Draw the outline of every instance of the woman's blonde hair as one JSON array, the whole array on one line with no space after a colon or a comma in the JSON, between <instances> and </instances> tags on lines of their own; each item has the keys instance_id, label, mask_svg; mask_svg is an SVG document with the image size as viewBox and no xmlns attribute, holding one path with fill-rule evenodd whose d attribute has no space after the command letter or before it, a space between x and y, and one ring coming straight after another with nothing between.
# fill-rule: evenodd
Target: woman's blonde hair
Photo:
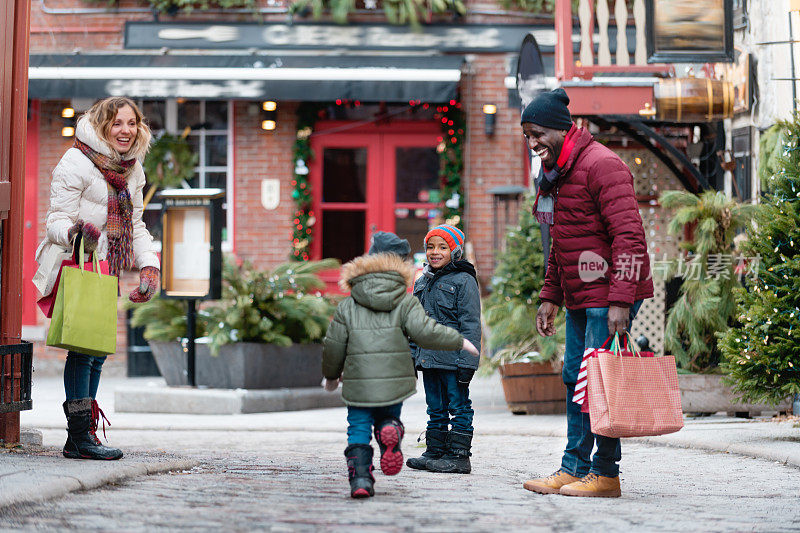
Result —
<instances>
[{"instance_id":1,"label":"woman's blonde hair","mask_svg":"<svg viewBox=\"0 0 800 533\"><path fill-rule=\"evenodd\" d=\"M86 113L90 123L95 130L101 140L111 146L108 140L108 135L116 118L118 111L128 105L133 111L136 118L137 134L127 155L142 159L149 150L152 135L149 127L146 123L142 113L134 101L126 97L109 97L95 103ZM116 158L120 155L112 148L112 156Z\"/></svg>"}]
</instances>

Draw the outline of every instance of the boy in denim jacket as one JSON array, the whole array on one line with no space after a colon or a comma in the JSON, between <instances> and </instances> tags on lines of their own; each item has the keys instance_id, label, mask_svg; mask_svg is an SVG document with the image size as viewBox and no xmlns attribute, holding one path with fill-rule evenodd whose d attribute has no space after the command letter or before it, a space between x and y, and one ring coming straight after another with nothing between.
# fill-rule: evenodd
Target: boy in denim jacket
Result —
<instances>
[{"instance_id":1,"label":"boy in denim jacket","mask_svg":"<svg viewBox=\"0 0 800 533\"><path fill-rule=\"evenodd\" d=\"M469 383L479 363L479 357L464 350L434 350L412 345L416 368L422 371L429 419L426 432L427 450L418 458L410 458L406 464L412 468L434 472L459 473L471 473L470 453L473 431L472 421L474 413L469 395ZM454 328L477 347L481 347L481 314L479 290L474 266L462 258L465 235L457 228L444 224L432 229L425 237L426 257L428 261L414 287L414 296L418 298L428 315L440 323Z\"/></svg>"}]
</instances>

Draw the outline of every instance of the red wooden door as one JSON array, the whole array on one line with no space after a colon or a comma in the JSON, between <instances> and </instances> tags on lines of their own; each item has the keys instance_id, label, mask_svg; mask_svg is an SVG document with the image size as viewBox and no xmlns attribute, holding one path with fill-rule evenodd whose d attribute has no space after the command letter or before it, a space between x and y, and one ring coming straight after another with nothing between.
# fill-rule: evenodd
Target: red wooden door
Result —
<instances>
[{"instance_id":1,"label":"red wooden door","mask_svg":"<svg viewBox=\"0 0 800 533\"><path fill-rule=\"evenodd\" d=\"M340 123L319 123L311 144L315 155L310 168L310 179L314 198L313 209L316 216L312 254L315 259L333 257L345 262L368 251L370 236L377 231L390 231L408 239L414 252L422 251L422 240L429 227L439 222L441 198L439 192L438 126L431 123L396 123L386 126L369 125L341 131L347 125ZM331 274L326 281L333 281L337 274Z\"/></svg>"}]
</instances>

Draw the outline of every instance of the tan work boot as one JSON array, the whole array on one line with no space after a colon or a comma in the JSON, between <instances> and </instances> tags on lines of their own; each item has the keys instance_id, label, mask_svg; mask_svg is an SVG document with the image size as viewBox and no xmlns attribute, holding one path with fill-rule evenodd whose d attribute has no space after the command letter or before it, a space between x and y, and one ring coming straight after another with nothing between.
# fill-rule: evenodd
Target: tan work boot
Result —
<instances>
[{"instance_id":1,"label":"tan work boot","mask_svg":"<svg viewBox=\"0 0 800 533\"><path fill-rule=\"evenodd\" d=\"M545 478L539 478L527 481L522 485L525 489L542 494L559 494L559 490L563 486L580 480L580 478L571 475L561 470L559 470Z\"/></svg>"},{"instance_id":2,"label":"tan work boot","mask_svg":"<svg viewBox=\"0 0 800 533\"><path fill-rule=\"evenodd\" d=\"M591 473L578 481L563 485L560 489L560 494L569 496L588 497L599 497L612 498L621 496L620 482L619 477L608 477Z\"/></svg>"}]
</instances>

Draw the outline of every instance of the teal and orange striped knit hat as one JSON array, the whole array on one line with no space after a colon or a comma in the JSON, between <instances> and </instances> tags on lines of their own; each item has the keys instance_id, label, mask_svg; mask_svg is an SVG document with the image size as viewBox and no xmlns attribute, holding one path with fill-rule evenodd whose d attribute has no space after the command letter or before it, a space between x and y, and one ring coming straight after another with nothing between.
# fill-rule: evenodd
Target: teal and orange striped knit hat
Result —
<instances>
[{"instance_id":1,"label":"teal and orange striped knit hat","mask_svg":"<svg viewBox=\"0 0 800 533\"><path fill-rule=\"evenodd\" d=\"M431 229L426 235L424 241L426 248L428 240L433 236L438 236L444 239L451 251L451 261L458 261L463 255L463 248L465 240L465 235L462 231L455 227L447 224L442 224Z\"/></svg>"}]
</instances>

